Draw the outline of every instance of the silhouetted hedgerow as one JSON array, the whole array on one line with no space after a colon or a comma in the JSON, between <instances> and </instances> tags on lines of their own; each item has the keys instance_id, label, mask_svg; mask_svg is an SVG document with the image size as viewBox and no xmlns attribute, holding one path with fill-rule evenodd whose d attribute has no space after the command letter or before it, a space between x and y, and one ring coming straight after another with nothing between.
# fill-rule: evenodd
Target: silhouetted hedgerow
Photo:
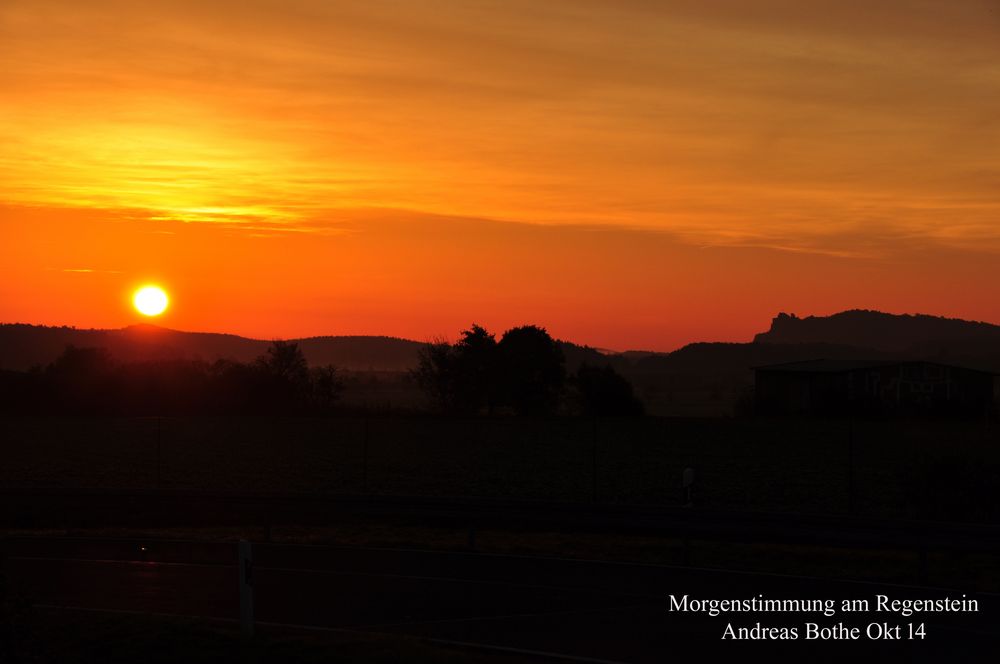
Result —
<instances>
[{"instance_id":1,"label":"silhouetted hedgerow","mask_svg":"<svg viewBox=\"0 0 1000 664\"><path fill-rule=\"evenodd\" d=\"M537 416L562 413L604 416L622 416L641 415L644 411L642 403L635 397L631 384L611 367L592 367L584 364L567 383L563 350L545 329L534 325L515 327L505 332L499 340L484 328L476 324L460 333L460 339L454 344L439 342L427 345L421 353L418 367L412 375L436 409L446 412L469 414L509 411L520 415Z\"/></svg>"},{"instance_id":2,"label":"silhouetted hedgerow","mask_svg":"<svg viewBox=\"0 0 1000 664\"><path fill-rule=\"evenodd\" d=\"M25 372L0 372L0 409L8 413L90 415L254 414L278 413L317 414L331 412L342 390L340 376L333 366L309 368L297 344L275 341L263 356L248 364L223 360L212 363L183 359L126 363L117 362L105 349L69 347L49 366Z\"/></svg>"},{"instance_id":3,"label":"silhouetted hedgerow","mask_svg":"<svg viewBox=\"0 0 1000 664\"><path fill-rule=\"evenodd\" d=\"M572 381L581 412L585 415L596 416L635 416L644 414L644 407L641 401L635 396L632 385L611 366L595 367L584 363L578 369Z\"/></svg>"}]
</instances>

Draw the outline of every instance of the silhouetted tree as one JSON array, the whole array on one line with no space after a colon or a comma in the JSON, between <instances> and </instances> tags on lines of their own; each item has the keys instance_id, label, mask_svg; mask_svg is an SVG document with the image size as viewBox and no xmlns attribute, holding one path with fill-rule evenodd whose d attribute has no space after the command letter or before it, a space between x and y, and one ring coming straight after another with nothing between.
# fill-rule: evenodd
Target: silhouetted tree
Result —
<instances>
[{"instance_id":1,"label":"silhouetted tree","mask_svg":"<svg viewBox=\"0 0 1000 664\"><path fill-rule=\"evenodd\" d=\"M214 362L209 369L210 381L214 388L211 393L211 411L232 414L237 414L257 409L259 401L263 400L261 381L261 372L257 366L223 359Z\"/></svg>"},{"instance_id":2,"label":"silhouetted tree","mask_svg":"<svg viewBox=\"0 0 1000 664\"><path fill-rule=\"evenodd\" d=\"M278 340L274 340L267 349L265 354L257 359L257 365L268 375L292 385L300 386L308 383L308 365L303 353L297 343Z\"/></svg>"},{"instance_id":3,"label":"silhouetted tree","mask_svg":"<svg viewBox=\"0 0 1000 664\"><path fill-rule=\"evenodd\" d=\"M473 324L471 328L462 332L462 338L454 345L453 371L452 382L453 400L457 408L464 412L477 412L484 408L488 413L492 413L496 400L497 392L497 344L495 336L479 325Z\"/></svg>"},{"instance_id":4,"label":"silhouetted tree","mask_svg":"<svg viewBox=\"0 0 1000 664\"><path fill-rule=\"evenodd\" d=\"M560 393L565 379L564 358L562 351L545 329L534 325L511 328L505 333L497 345L500 383L504 400L520 415L542 415L554 412L558 404Z\"/></svg>"},{"instance_id":5,"label":"silhouetted tree","mask_svg":"<svg viewBox=\"0 0 1000 664\"><path fill-rule=\"evenodd\" d=\"M49 403L64 412L77 413L105 413L114 409L115 378L113 374L115 365L108 351L103 348L80 348L70 345L44 372L44 389L48 396Z\"/></svg>"},{"instance_id":6,"label":"silhouetted tree","mask_svg":"<svg viewBox=\"0 0 1000 664\"><path fill-rule=\"evenodd\" d=\"M453 382L452 377L453 373L454 357L452 346L444 340L428 344L419 351L417 367L410 373L414 381L428 396L434 408L445 411L452 409Z\"/></svg>"},{"instance_id":7,"label":"silhouetted tree","mask_svg":"<svg viewBox=\"0 0 1000 664\"><path fill-rule=\"evenodd\" d=\"M497 388L497 343L494 336L481 326L474 324L470 328L461 332L461 338L453 345L443 342L430 344L421 350L417 368L413 373L418 385L424 389L438 408L445 411L465 413L477 413L484 409L491 413L496 402Z\"/></svg>"},{"instance_id":8,"label":"silhouetted tree","mask_svg":"<svg viewBox=\"0 0 1000 664\"><path fill-rule=\"evenodd\" d=\"M0 369L0 412L24 414L38 412L46 408L48 396L43 390L41 379L42 371L36 368L29 372L12 371Z\"/></svg>"},{"instance_id":9,"label":"silhouetted tree","mask_svg":"<svg viewBox=\"0 0 1000 664\"><path fill-rule=\"evenodd\" d=\"M320 366L310 370L310 404L312 408L320 412L330 412L339 398L344 386L337 370L333 365Z\"/></svg>"},{"instance_id":10,"label":"silhouetted tree","mask_svg":"<svg viewBox=\"0 0 1000 664\"><path fill-rule=\"evenodd\" d=\"M157 415L179 413L198 413L207 411L213 389L212 378L207 364L199 360L173 359L123 364L117 365L115 373L115 394L107 395L114 403L116 412L134 415Z\"/></svg>"},{"instance_id":11,"label":"silhouetted tree","mask_svg":"<svg viewBox=\"0 0 1000 664\"><path fill-rule=\"evenodd\" d=\"M210 365L200 360L169 359L127 363L116 363L105 348L68 348L48 367L27 372L0 371L0 413L38 413L150 415L183 414L325 413L332 409L344 388L338 372L332 365L310 369L297 344L277 341L250 365L222 359Z\"/></svg>"},{"instance_id":12,"label":"silhouetted tree","mask_svg":"<svg viewBox=\"0 0 1000 664\"><path fill-rule=\"evenodd\" d=\"M582 414L590 416L636 416L644 414L644 405L635 395L631 383L617 372L609 365L602 367L595 367L584 363L578 369L572 381L574 385Z\"/></svg>"},{"instance_id":13,"label":"silhouetted tree","mask_svg":"<svg viewBox=\"0 0 1000 664\"><path fill-rule=\"evenodd\" d=\"M276 340L271 343L264 355L258 358L255 363L260 378L258 398L262 399L261 407L270 411L285 412L303 409L310 392L310 378L308 364L297 343Z\"/></svg>"}]
</instances>

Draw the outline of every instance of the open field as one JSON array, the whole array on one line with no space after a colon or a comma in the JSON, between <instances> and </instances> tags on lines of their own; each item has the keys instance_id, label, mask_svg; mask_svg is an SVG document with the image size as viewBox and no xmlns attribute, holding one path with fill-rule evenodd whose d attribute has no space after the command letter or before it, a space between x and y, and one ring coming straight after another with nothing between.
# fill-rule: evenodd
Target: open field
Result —
<instances>
[{"instance_id":1,"label":"open field","mask_svg":"<svg viewBox=\"0 0 1000 664\"><path fill-rule=\"evenodd\" d=\"M704 420L640 419L633 420L380 418L376 419L236 418L25 418L0 419L0 488L36 487L165 488L488 497L585 502L676 504L681 501L680 480L685 467L696 469L695 501L699 508L854 514L870 516L996 522L1000 511L1000 429L978 422L837 421L708 419Z\"/></svg>"},{"instance_id":2,"label":"open field","mask_svg":"<svg viewBox=\"0 0 1000 664\"><path fill-rule=\"evenodd\" d=\"M539 657L484 652L452 645L439 644L404 635L263 628L251 643L241 639L238 626L231 621L212 621L175 616L163 616L35 608L25 620L25 634L15 646L15 655L26 661L48 661L69 664L110 664L144 662L152 664L161 662L266 664L351 662L382 663L405 661L418 662L473 662L481 664L547 661Z\"/></svg>"},{"instance_id":3,"label":"open field","mask_svg":"<svg viewBox=\"0 0 1000 664\"><path fill-rule=\"evenodd\" d=\"M758 616L735 615L718 618L704 612L671 611L668 596L801 598L821 597L840 607L845 598L873 600L881 593L903 600L962 596L977 603L975 611L885 615L871 604L859 611L842 611L837 619L862 627L874 621L926 623L927 640L798 644L819 661L840 661L850 654L870 654L873 650L893 661L939 661L947 653L949 661L983 661L969 656L995 650L997 642L995 595L980 593L959 594L944 588L871 583L657 565L612 563L589 560L401 549L379 549L257 543L253 545L254 616L262 636L243 643L207 624L180 623L177 618L164 618L162 624L131 619L136 612L234 623L239 611L239 580L234 543L150 542L152 553L147 559L136 559L136 541L33 538L10 541L5 569L39 610L78 609L109 617L77 630L53 630L42 645L76 638L72 648L90 656L59 661L130 661L100 654L121 637L132 660L170 661L144 657L134 648L172 648L181 660L190 648L227 662L241 651L246 661L313 661L325 646L332 661L491 661L451 650L460 643L471 655L494 653L516 661L541 653L572 661L661 662L671 654L686 659L724 653L730 645L719 640L725 623L751 624ZM794 626L809 620L827 621L813 609L791 607L770 618ZM303 643L291 637L292 628L320 637ZM15 625L30 625L22 610Z\"/></svg>"},{"instance_id":4,"label":"open field","mask_svg":"<svg viewBox=\"0 0 1000 664\"><path fill-rule=\"evenodd\" d=\"M984 423L638 419L634 420L371 418L24 418L0 419L0 489L8 489L8 512L26 517L23 530L2 530L8 579L23 581L35 606L18 647L35 659L73 662L160 661L530 661L538 651L636 662L660 660L679 645L697 655L719 640L717 621L667 617L663 597L677 589L706 597L781 592L797 597L870 594L875 584L889 584L890 593L983 593L984 611L993 611L998 588L995 527L898 521L894 519L935 519L997 523L998 432ZM994 649L997 638L985 613L974 622L928 624L934 638L914 649L885 646L885 655L927 660ZM237 638L232 552L239 538L253 541L260 632L251 644ZM695 509L681 509L680 478L685 467L696 468ZM661 585L618 583L622 571L649 568ZM222 566L176 553L227 550ZM817 649L816 661L841 660L848 652ZM627 587L652 598L624 597ZM142 611L171 616L139 616L118 611Z\"/></svg>"},{"instance_id":5,"label":"open field","mask_svg":"<svg viewBox=\"0 0 1000 664\"><path fill-rule=\"evenodd\" d=\"M65 419L17 418L0 422L4 463L0 469L0 487L147 487L509 497L552 500L651 503L677 503L682 469L692 466L697 471L696 500L700 506L733 509L845 512L910 518L964 516L974 521L995 518L992 504L973 504L964 515L949 514L949 498L988 499L1000 459L1000 433L978 424L946 422L912 424L889 422L706 420L457 420L420 418L374 419L222 418Z\"/></svg>"},{"instance_id":6,"label":"open field","mask_svg":"<svg viewBox=\"0 0 1000 664\"><path fill-rule=\"evenodd\" d=\"M155 548L159 542L183 540L213 544L245 540L288 545L315 545L467 552L471 550L483 554L558 557L571 559L667 565L684 565L775 574L794 572L808 576L968 589L1000 594L1000 554L987 552L931 551L925 560L904 546L880 548L793 542L743 542L647 534L576 532L546 532L492 528L477 529L471 542L468 529L391 523L340 523L335 526L305 526L178 528L138 528L116 527L92 528L0 529L0 542L5 538L43 537L92 539L129 539Z\"/></svg>"}]
</instances>

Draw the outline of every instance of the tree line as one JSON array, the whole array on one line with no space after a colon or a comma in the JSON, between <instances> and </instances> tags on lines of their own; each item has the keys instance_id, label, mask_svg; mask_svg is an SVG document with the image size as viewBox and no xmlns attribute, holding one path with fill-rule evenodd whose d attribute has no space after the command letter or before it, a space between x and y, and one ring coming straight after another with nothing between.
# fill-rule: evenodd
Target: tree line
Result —
<instances>
[{"instance_id":1,"label":"tree line","mask_svg":"<svg viewBox=\"0 0 1000 664\"><path fill-rule=\"evenodd\" d=\"M273 341L262 356L250 362L175 359L123 363L116 361L106 349L68 346L53 363L24 372L0 371L0 410L9 413L92 415L177 415L278 414L327 415L339 409L346 382L341 371L331 365L310 367L300 347L295 342ZM568 376L561 347L542 327L530 325L509 329L498 339L479 324L461 332L457 343L430 343L420 352L417 367L406 376L426 397L432 411L468 416L513 414L525 416L568 415L625 416L642 414L643 409L629 382L610 367L581 366Z\"/></svg>"},{"instance_id":2,"label":"tree line","mask_svg":"<svg viewBox=\"0 0 1000 664\"><path fill-rule=\"evenodd\" d=\"M25 372L3 372L0 376L1 407L8 412L95 415L263 414L323 414L333 411L344 387L340 374L334 366L309 367L301 350L296 343L274 341L263 355L249 363L221 360L210 363L198 360L177 359L120 363L104 348L81 348L70 346L51 364Z\"/></svg>"},{"instance_id":3,"label":"tree line","mask_svg":"<svg viewBox=\"0 0 1000 664\"><path fill-rule=\"evenodd\" d=\"M428 396L436 409L445 412L465 414L492 414L507 412L528 416L550 415L560 413L600 416L640 416L644 410L630 383L609 365L598 367L583 363L572 376L567 376L564 356L558 344L544 328L532 325L510 328L497 340L496 335L475 324L460 333L456 343L441 342L429 345L421 352L418 366L413 373L415 380Z\"/></svg>"}]
</instances>

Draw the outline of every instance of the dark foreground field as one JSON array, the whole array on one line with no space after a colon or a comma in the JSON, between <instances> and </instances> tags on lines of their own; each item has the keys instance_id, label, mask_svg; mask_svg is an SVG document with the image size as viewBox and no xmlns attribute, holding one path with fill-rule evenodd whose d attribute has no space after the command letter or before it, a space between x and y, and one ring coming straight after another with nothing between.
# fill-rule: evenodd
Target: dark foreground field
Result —
<instances>
[{"instance_id":1,"label":"dark foreground field","mask_svg":"<svg viewBox=\"0 0 1000 664\"><path fill-rule=\"evenodd\" d=\"M799 628L802 638L795 643L748 643L753 652L797 654L828 662L861 653L911 661L975 661L998 646L996 595L928 587L852 582L796 576L737 573L712 569L460 552L280 544L254 544L253 591L258 635L242 642L220 627L235 623L240 599L235 544L74 538L14 538L7 540L5 569L34 600L33 614L21 619L21 635L42 628L42 636L29 636L30 653L72 653L65 661L171 661L162 651L143 658L143 648L164 650L185 661L239 661L316 661L323 648L332 661L491 661L490 654L512 661L532 661L541 656L572 661L660 663L669 654L685 658L741 652L736 643L720 639L729 623L750 628L756 624ZM806 611L718 615L673 610L669 596L701 598L822 598L827 600L864 599L874 605L879 594L898 600L960 598L978 602L978 611L963 613L840 612L828 615ZM915 638L870 638L822 643L805 639L805 624L867 626L920 627ZM177 616L202 618L202 624L180 624ZM135 619L137 615L159 616L156 624Z\"/></svg>"},{"instance_id":2,"label":"dark foreground field","mask_svg":"<svg viewBox=\"0 0 1000 664\"><path fill-rule=\"evenodd\" d=\"M489 497L586 502L679 504L682 472L688 467L695 469L694 501L697 507L812 513L844 513L895 518L992 522L1000 520L1000 427L986 422L720 419L684 420L649 418L636 420L376 418L242 418L8 418L0 421L0 488L28 487L157 488Z\"/></svg>"},{"instance_id":3,"label":"dark foreground field","mask_svg":"<svg viewBox=\"0 0 1000 664\"><path fill-rule=\"evenodd\" d=\"M403 661L488 664L504 664L512 661L511 655L448 644L435 643L407 636L307 630L291 628L262 628L254 641L248 642L241 638L238 626L229 621L216 621L197 618L130 613L36 608L31 611L30 626L11 656L27 662L59 662L63 664L172 664L178 662L193 664L265 664L351 662L377 664ZM515 660L545 662L551 659L520 654Z\"/></svg>"},{"instance_id":4,"label":"dark foreground field","mask_svg":"<svg viewBox=\"0 0 1000 664\"><path fill-rule=\"evenodd\" d=\"M976 596L984 608L976 616L929 616L927 642L771 645L787 657L833 661L870 655L917 661L980 661L999 644L996 623L1000 582L1000 432L984 421L637 420L372 418L243 418L50 419L13 417L0 421L0 545L7 587L2 625L12 661L112 662L149 661L550 661L654 662L673 657L748 656L749 650L719 641L721 620L668 614L665 597L681 591L700 598L743 598L755 596L870 598L875 591L901 597ZM238 637L235 540L253 541L259 630L252 641ZM810 617L749 615L740 624L800 622ZM696 471L690 502L680 489L685 467Z\"/></svg>"}]
</instances>

